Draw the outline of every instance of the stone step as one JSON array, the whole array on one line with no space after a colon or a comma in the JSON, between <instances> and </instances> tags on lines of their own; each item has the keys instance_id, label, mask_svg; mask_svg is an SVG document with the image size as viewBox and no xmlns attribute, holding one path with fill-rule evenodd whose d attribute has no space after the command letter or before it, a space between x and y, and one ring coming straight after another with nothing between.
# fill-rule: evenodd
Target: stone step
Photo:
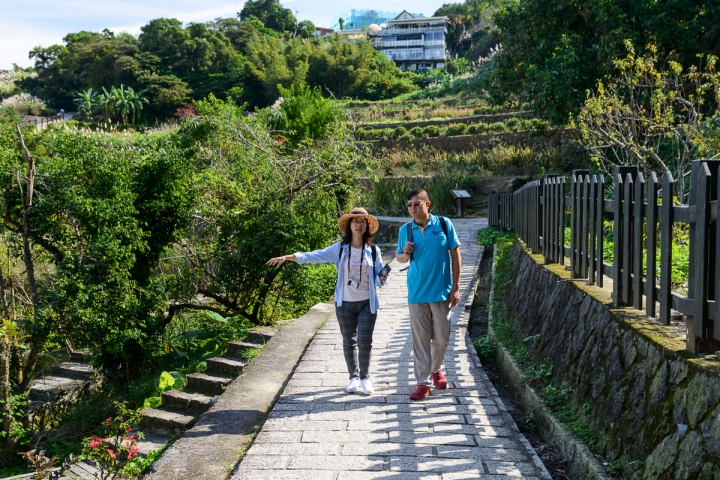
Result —
<instances>
[{"instance_id":1,"label":"stone step","mask_svg":"<svg viewBox=\"0 0 720 480\"><path fill-rule=\"evenodd\" d=\"M194 416L162 409L148 408L144 410L145 414L140 422L140 426L144 431L151 430L156 433L175 436L179 436L194 425L197 419Z\"/></svg>"},{"instance_id":2,"label":"stone step","mask_svg":"<svg viewBox=\"0 0 720 480\"><path fill-rule=\"evenodd\" d=\"M271 340L278 330L277 328L266 326L261 327L256 327L249 331L244 340L250 343L265 344Z\"/></svg>"},{"instance_id":3,"label":"stone step","mask_svg":"<svg viewBox=\"0 0 720 480\"><path fill-rule=\"evenodd\" d=\"M74 351L70 353L70 360L74 362L86 363L89 361L90 355L86 352L78 351Z\"/></svg>"},{"instance_id":4,"label":"stone step","mask_svg":"<svg viewBox=\"0 0 720 480\"><path fill-rule=\"evenodd\" d=\"M191 393L175 390L162 392L162 406L174 410L186 412L193 415L198 415L203 413L209 409L213 402L214 397L198 393Z\"/></svg>"},{"instance_id":5,"label":"stone step","mask_svg":"<svg viewBox=\"0 0 720 480\"><path fill-rule=\"evenodd\" d=\"M196 373L187 375L188 384L187 385L188 389L203 393L214 394L222 394L225 388L232 382L233 378L217 374Z\"/></svg>"},{"instance_id":6,"label":"stone step","mask_svg":"<svg viewBox=\"0 0 720 480\"><path fill-rule=\"evenodd\" d=\"M132 433L138 433L142 432L144 436L138 443L139 446L138 455L143 458L147 458L147 456L150 452L164 448L168 443L172 441L173 437L166 433L161 433L145 428L137 428L133 428Z\"/></svg>"},{"instance_id":7,"label":"stone step","mask_svg":"<svg viewBox=\"0 0 720 480\"><path fill-rule=\"evenodd\" d=\"M41 401L45 402L49 401L53 401L62 394L71 390L80 388L88 381L52 375L47 375L33 380L28 396L29 400Z\"/></svg>"},{"instance_id":8,"label":"stone step","mask_svg":"<svg viewBox=\"0 0 720 480\"><path fill-rule=\"evenodd\" d=\"M64 362L52 366L51 369L52 375L62 377L84 380L89 380L94 372L93 366L83 363Z\"/></svg>"},{"instance_id":9,"label":"stone step","mask_svg":"<svg viewBox=\"0 0 720 480\"><path fill-rule=\"evenodd\" d=\"M227 355L233 357L243 357L242 353L252 349L262 348L264 344L252 343L240 340L239 340L237 341L232 341L227 343Z\"/></svg>"},{"instance_id":10,"label":"stone step","mask_svg":"<svg viewBox=\"0 0 720 480\"><path fill-rule=\"evenodd\" d=\"M243 359L232 357L215 357L207 360L207 372L228 373L232 374L241 373L245 365Z\"/></svg>"}]
</instances>

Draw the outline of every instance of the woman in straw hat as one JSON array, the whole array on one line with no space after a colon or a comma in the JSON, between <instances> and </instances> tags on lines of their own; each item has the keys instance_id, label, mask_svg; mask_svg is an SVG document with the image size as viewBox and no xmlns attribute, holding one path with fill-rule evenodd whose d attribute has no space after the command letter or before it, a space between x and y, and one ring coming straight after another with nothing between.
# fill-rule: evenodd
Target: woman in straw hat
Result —
<instances>
[{"instance_id":1,"label":"woman in straw hat","mask_svg":"<svg viewBox=\"0 0 720 480\"><path fill-rule=\"evenodd\" d=\"M338 273L335 290L336 314L343 339L344 354L350 378L346 391L350 393L360 391L369 396L374 390L369 378L369 367L371 358L372 338L379 305L376 289L384 284L386 277L380 277L379 273L382 269L382 259L377 247L371 244L371 238L379 228L377 219L369 214L362 208L354 208L351 212L342 216L338 223L340 232L344 235L342 240L322 250L283 256L270 259L267 264L279 267L288 260L302 264L335 263Z\"/></svg>"}]
</instances>

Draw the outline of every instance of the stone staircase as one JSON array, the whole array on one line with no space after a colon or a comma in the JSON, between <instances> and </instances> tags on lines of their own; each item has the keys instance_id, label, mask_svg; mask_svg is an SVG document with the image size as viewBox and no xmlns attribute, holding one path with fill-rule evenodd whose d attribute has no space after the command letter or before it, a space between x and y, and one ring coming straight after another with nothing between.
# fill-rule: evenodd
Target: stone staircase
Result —
<instances>
[{"instance_id":1,"label":"stone staircase","mask_svg":"<svg viewBox=\"0 0 720 480\"><path fill-rule=\"evenodd\" d=\"M43 406L45 403L54 401L61 397L71 394L73 390L78 390L89 382L94 372L93 367L87 363L83 355L76 355L71 357L69 362L64 362L51 366L50 374L39 377L32 381L28 397L29 402L29 409L31 412Z\"/></svg>"},{"instance_id":2,"label":"stone staircase","mask_svg":"<svg viewBox=\"0 0 720 480\"><path fill-rule=\"evenodd\" d=\"M251 332L242 340L227 342L227 353L223 356L211 358L206 361L207 367L206 371L187 375L187 384L183 390L170 390L162 393L162 406L146 409L139 429L147 436L141 443L141 452L161 447L150 445L156 442L165 443L171 439L180 436L194 425L201 415L209 409L232 381L242 372L246 363L244 359L248 351L262 348L272 337L276 330L269 327L262 327Z\"/></svg>"},{"instance_id":3,"label":"stone staircase","mask_svg":"<svg viewBox=\"0 0 720 480\"><path fill-rule=\"evenodd\" d=\"M162 393L162 405L157 408L144 409L146 414L139 425L134 431L144 433L144 438L139 443L139 456L146 457L151 451L163 448L168 442L178 437L191 428L196 422L215 402L233 380L241 373L246 364L245 353L254 349L261 349L273 336L277 330L271 327L259 327L248 333L244 340L227 342L227 351L225 355L208 359L206 372L187 375L187 384L183 390L170 390ZM30 392L30 410L38 409L45 403L56 399L74 389L78 389L88 383L94 371L90 365L82 362L84 358L70 358L79 362L65 362L52 366L50 374L34 380ZM98 470L89 462L80 462L72 467L70 477L65 476L61 478L94 478ZM30 474L13 477L13 479L30 478Z\"/></svg>"}]
</instances>

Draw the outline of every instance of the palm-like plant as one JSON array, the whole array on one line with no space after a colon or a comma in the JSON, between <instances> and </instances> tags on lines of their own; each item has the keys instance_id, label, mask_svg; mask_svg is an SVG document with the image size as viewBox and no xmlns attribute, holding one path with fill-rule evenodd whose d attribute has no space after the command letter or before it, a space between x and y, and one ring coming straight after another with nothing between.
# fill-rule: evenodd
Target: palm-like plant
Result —
<instances>
[{"instance_id":1,"label":"palm-like plant","mask_svg":"<svg viewBox=\"0 0 720 480\"><path fill-rule=\"evenodd\" d=\"M113 87L111 91L114 97L114 105L120 115L122 119L123 124L127 124L127 117L130 112L134 107L131 102L129 93L122 84L119 89Z\"/></svg>"},{"instance_id":2,"label":"palm-like plant","mask_svg":"<svg viewBox=\"0 0 720 480\"><path fill-rule=\"evenodd\" d=\"M97 109L99 106L97 96L97 92L93 91L90 87L87 91L78 93L78 98L76 98L72 101L78 106L80 113L86 117L90 117Z\"/></svg>"},{"instance_id":3,"label":"palm-like plant","mask_svg":"<svg viewBox=\"0 0 720 480\"><path fill-rule=\"evenodd\" d=\"M146 94L147 89L139 90L141 91L136 92L130 87L128 87L128 99L131 105L132 109L132 122L134 125L136 118L136 113L138 118L139 117L144 105L149 104L148 99L144 97L145 92Z\"/></svg>"}]
</instances>

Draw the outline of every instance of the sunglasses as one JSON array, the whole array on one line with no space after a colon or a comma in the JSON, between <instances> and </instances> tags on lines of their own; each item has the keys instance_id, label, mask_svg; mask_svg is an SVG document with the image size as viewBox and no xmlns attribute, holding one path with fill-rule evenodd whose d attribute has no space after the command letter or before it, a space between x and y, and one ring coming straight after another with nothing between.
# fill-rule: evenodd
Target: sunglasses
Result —
<instances>
[{"instance_id":1,"label":"sunglasses","mask_svg":"<svg viewBox=\"0 0 720 480\"><path fill-rule=\"evenodd\" d=\"M420 206L425 204L427 202L423 202L418 201L414 202L408 202L407 204L407 208L409 209L414 207L415 208L419 208Z\"/></svg>"}]
</instances>

